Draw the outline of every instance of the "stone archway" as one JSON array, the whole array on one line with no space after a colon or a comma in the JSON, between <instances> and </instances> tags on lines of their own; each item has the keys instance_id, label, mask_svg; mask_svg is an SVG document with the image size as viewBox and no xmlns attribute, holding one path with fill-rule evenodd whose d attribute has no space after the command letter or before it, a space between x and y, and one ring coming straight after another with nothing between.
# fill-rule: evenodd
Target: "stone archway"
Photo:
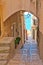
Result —
<instances>
[{"instance_id":1,"label":"stone archway","mask_svg":"<svg viewBox=\"0 0 43 65\"><path fill-rule=\"evenodd\" d=\"M28 32L30 34L31 33L31 35L34 40L37 41L37 31L38 31L38 18L36 16L34 16L35 15L29 12L24 12L24 18L25 20L24 21L25 21L25 27L26 29L25 30L27 30L27 35L25 37L28 35ZM30 15L31 16L31 21L30 20L26 21L26 15L28 20ZM28 26L30 26L31 23L31 27L28 27ZM29 21L31 22L29 25ZM29 30L29 28L31 29ZM26 31L25 34L26 34ZM27 23L28 22L28 23ZM27 28L28 27L28 28Z\"/></svg>"}]
</instances>

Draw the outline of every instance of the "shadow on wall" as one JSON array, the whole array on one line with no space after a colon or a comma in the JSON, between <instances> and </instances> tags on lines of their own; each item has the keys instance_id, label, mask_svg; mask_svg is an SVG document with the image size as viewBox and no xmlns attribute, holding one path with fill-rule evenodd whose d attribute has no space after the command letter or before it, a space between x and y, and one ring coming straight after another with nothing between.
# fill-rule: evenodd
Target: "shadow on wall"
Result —
<instances>
[{"instance_id":1,"label":"shadow on wall","mask_svg":"<svg viewBox=\"0 0 43 65\"><path fill-rule=\"evenodd\" d=\"M40 57L43 61L43 36L42 32L39 31L39 49L40 53Z\"/></svg>"},{"instance_id":2,"label":"shadow on wall","mask_svg":"<svg viewBox=\"0 0 43 65\"><path fill-rule=\"evenodd\" d=\"M12 24L15 23L16 23L16 28L18 28L18 23L20 23L20 11L17 12L12 15L5 21L4 22L4 35L2 36L6 36L10 37L8 36L12 37L13 35L13 30L11 28Z\"/></svg>"}]
</instances>

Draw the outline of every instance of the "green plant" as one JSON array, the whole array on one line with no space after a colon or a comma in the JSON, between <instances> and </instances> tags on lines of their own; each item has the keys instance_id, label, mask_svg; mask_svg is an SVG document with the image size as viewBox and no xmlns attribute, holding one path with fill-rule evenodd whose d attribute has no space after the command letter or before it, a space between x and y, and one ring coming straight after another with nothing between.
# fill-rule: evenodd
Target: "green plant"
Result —
<instances>
[{"instance_id":1,"label":"green plant","mask_svg":"<svg viewBox=\"0 0 43 65\"><path fill-rule=\"evenodd\" d=\"M19 43L21 39L22 38L18 37L15 39L15 49L16 47Z\"/></svg>"}]
</instances>

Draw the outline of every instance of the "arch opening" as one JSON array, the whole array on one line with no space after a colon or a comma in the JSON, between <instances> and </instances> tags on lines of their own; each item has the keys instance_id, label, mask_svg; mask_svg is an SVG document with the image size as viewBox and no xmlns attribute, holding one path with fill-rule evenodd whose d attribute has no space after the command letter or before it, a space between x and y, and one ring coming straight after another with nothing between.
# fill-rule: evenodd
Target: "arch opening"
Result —
<instances>
[{"instance_id":1,"label":"arch opening","mask_svg":"<svg viewBox=\"0 0 43 65\"><path fill-rule=\"evenodd\" d=\"M38 18L35 16L33 16L35 15L29 12L24 12L24 18L25 30L27 31L26 34L26 38L28 39L30 37L34 39L36 41L37 41L37 37L38 27Z\"/></svg>"}]
</instances>

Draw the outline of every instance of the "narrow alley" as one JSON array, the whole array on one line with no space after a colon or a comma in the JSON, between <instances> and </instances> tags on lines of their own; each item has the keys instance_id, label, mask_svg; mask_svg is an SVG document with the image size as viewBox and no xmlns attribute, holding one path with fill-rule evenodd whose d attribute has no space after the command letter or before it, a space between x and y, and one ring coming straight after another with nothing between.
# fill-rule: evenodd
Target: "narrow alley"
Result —
<instances>
[{"instance_id":1,"label":"narrow alley","mask_svg":"<svg viewBox=\"0 0 43 65\"><path fill-rule=\"evenodd\" d=\"M7 65L43 65L41 58L40 60L39 51L37 45L37 41L36 43L33 39L29 38L28 41L27 39L23 47L22 48L17 50L13 58L11 59L10 60Z\"/></svg>"}]
</instances>

